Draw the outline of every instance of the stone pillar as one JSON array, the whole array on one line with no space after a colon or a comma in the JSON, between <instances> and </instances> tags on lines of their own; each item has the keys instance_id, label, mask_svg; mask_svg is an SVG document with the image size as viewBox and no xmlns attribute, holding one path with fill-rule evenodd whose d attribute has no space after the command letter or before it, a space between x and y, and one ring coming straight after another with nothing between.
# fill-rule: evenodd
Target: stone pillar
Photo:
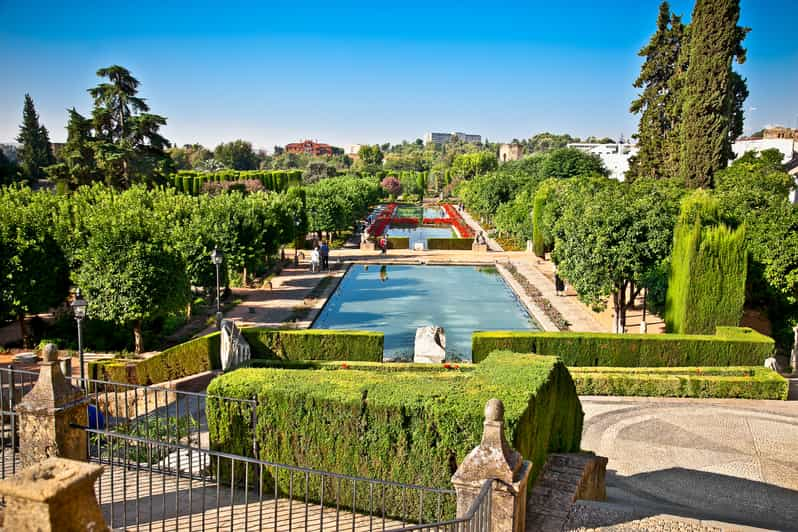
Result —
<instances>
[{"instance_id":1,"label":"stone pillar","mask_svg":"<svg viewBox=\"0 0 798 532\"><path fill-rule=\"evenodd\" d=\"M3 529L21 532L96 532L108 530L94 491L95 480L103 473L103 466L58 458L49 458L22 471L14 477L0 481L0 493L6 500Z\"/></svg>"},{"instance_id":2,"label":"stone pillar","mask_svg":"<svg viewBox=\"0 0 798 532\"><path fill-rule=\"evenodd\" d=\"M491 531L496 532L523 532L525 528L526 499L528 478L531 471L531 463L524 460L520 454L509 446L504 436L504 405L499 399L490 399L486 405L483 435L481 444L472 450L460 465L451 480L457 493L457 516L462 517L468 512L485 482L490 479L499 479L493 484L491 511Z\"/></svg>"},{"instance_id":3,"label":"stone pillar","mask_svg":"<svg viewBox=\"0 0 798 532\"><path fill-rule=\"evenodd\" d=\"M20 458L23 467L28 467L51 457L60 457L86 461L88 457L87 434L82 428L88 424L87 406L89 401L81 389L72 385L61 372L57 358L57 352L54 345L48 344L43 351L38 382L16 407L19 419L19 438Z\"/></svg>"},{"instance_id":4,"label":"stone pillar","mask_svg":"<svg viewBox=\"0 0 798 532\"><path fill-rule=\"evenodd\" d=\"M798 325L793 327L794 335L794 342L791 354L790 362L792 370L792 375L798 375Z\"/></svg>"}]
</instances>

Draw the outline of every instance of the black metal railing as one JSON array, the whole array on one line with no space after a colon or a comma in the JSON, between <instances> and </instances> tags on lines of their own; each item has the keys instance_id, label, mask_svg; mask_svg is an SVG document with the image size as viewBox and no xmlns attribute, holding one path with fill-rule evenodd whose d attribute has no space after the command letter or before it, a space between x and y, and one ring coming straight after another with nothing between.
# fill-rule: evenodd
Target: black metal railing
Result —
<instances>
[{"instance_id":1,"label":"black metal railing","mask_svg":"<svg viewBox=\"0 0 798 532\"><path fill-rule=\"evenodd\" d=\"M257 400L228 398L155 386L144 386L86 378L86 393L89 398L88 426L84 427L88 439L90 461L106 466L95 487L107 523L112 529L141 530L416 530L484 531L490 530L492 480L485 483L466 516L455 518L455 491L353 476L270 462L211 449L208 439L205 406L207 399L240 402L243 411L251 412L254 428ZM0 454L3 479L19 471L16 404L35 386L39 372L0 367ZM253 456L260 455L253 438ZM81 385L79 378L70 378L75 385Z\"/></svg>"}]
</instances>

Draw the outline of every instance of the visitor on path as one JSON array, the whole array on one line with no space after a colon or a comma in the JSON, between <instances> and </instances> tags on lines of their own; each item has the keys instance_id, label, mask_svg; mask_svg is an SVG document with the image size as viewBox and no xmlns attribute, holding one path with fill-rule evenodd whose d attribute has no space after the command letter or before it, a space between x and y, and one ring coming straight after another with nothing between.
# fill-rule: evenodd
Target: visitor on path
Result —
<instances>
[{"instance_id":1,"label":"visitor on path","mask_svg":"<svg viewBox=\"0 0 798 532\"><path fill-rule=\"evenodd\" d=\"M320 254L318 246L314 246L314 248L311 253L311 259L310 263L311 272L315 272L319 271L320 261Z\"/></svg>"},{"instance_id":2,"label":"visitor on path","mask_svg":"<svg viewBox=\"0 0 798 532\"><path fill-rule=\"evenodd\" d=\"M559 276L556 265L554 265L555 287L555 292L556 296L560 296L564 295L565 288L565 284L562 278Z\"/></svg>"},{"instance_id":3,"label":"visitor on path","mask_svg":"<svg viewBox=\"0 0 798 532\"><path fill-rule=\"evenodd\" d=\"M381 254L386 254L387 252L388 243L387 238L383 236L384 237L381 237L379 242L379 246L381 250Z\"/></svg>"},{"instance_id":4,"label":"visitor on path","mask_svg":"<svg viewBox=\"0 0 798 532\"><path fill-rule=\"evenodd\" d=\"M323 240L320 247L320 252L321 266L322 270L329 270L329 247L326 241L327 240Z\"/></svg>"}]
</instances>

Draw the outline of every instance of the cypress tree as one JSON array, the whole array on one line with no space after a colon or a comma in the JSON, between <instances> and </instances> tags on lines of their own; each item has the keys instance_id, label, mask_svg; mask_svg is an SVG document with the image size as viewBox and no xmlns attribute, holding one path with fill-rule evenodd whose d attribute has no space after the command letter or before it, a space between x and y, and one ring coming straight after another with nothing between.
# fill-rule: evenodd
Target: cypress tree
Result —
<instances>
[{"instance_id":1,"label":"cypress tree","mask_svg":"<svg viewBox=\"0 0 798 532\"><path fill-rule=\"evenodd\" d=\"M693 11L689 34L689 49L688 64L680 94L682 106L680 161L680 176L688 187L695 188L711 187L714 172L726 166L730 149L731 120L735 94L732 78L732 61L736 56L738 64L745 61L745 52L741 44L748 30L737 26L740 13L739 0L697 0Z\"/></svg>"},{"instance_id":2,"label":"cypress tree","mask_svg":"<svg viewBox=\"0 0 798 532\"><path fill-rule=\"evenodd\" d=\"M23 119L17 141L22 145L19 155L19 159L24 175L31 180L41 179L44 175L43 168L55 163L47 129L39 123L39 119L32 98L26 93L23 110Z\"/></svg>"},{"instance_id":3,"label":"cypress tree","mask_svg":"<svg viewBox=\"0 0 798 532\"><path fill-rule=\"evenodd\" d=\"M91 143L92 120L81 115L73 107L69 112L69 118L67 126L67 141L60 153L69 170L71 184L77 186L88 184L95 180L100 179L94 157L94 153Z\"/></svg>"},{"instance_id":4,"label":"cypress tree","mask_svg":"<svg viewBox=\"0 0 798 532\"><path fill-rule=\"evenodd\" d=\"M638 55L645 58L640 74L634 84L635 87L644 91L631 103L630 112L641 115L637 135L639 152L630 162L630 168L626 175L626 180L631 181L640 177L657 178L668 177L665 164L666 155L665 142L679 119L679 113L675 112L675 93L672 86L672 79L677 69L683 40L684 26L680 17L671 13L668 1L663 1L660 5L656 31L647 45L642 48Z\"/></svg>"}]
</instances>

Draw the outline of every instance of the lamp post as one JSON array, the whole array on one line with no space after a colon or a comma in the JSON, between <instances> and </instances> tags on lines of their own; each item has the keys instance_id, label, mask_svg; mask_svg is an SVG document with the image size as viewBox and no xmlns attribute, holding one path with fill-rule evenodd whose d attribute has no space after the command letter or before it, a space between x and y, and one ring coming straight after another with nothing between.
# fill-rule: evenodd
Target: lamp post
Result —
<instances>
[{"instance_id":1,"label":"lamp post","mask_svg":"<svg viewBox=\"0 0 798 532\"><path fill-rule=\"evenodd\" d=\"M294 255L294 266L298 268L299 262L298 255L299 237L298 232L299 234L299 228L301 224L301 219L298 213L295 213L294 216L295 230Z\"/></svg>"},{"instance_id":2,"label":"lamp post","mask_svg":"<svg viewBox=\"0 0 798 532\"><path fill-rule=\"evenodd\" d=\"M86 389L85 380L84 357L82 341L82 321L86 316L88 302L82 298L80 289L78 289L75 294L75 298L71 304L77 324L79 364L80 366L80 376L81 388L85 390Z\"/></svg>"},{"instance_id":3,"label":"lamp post","mask_svg":"<svg viewBox=\"0 0 798 532\"><path fill-rule=\"evenodd\" d=\"M216 273L216 325L219 329L221 322L222 316L220 304L220 266L223 261L223 253L218 250L216 246L215 247L211 254L211 262L215 265Z\"/></svg>"}]
</instances>

